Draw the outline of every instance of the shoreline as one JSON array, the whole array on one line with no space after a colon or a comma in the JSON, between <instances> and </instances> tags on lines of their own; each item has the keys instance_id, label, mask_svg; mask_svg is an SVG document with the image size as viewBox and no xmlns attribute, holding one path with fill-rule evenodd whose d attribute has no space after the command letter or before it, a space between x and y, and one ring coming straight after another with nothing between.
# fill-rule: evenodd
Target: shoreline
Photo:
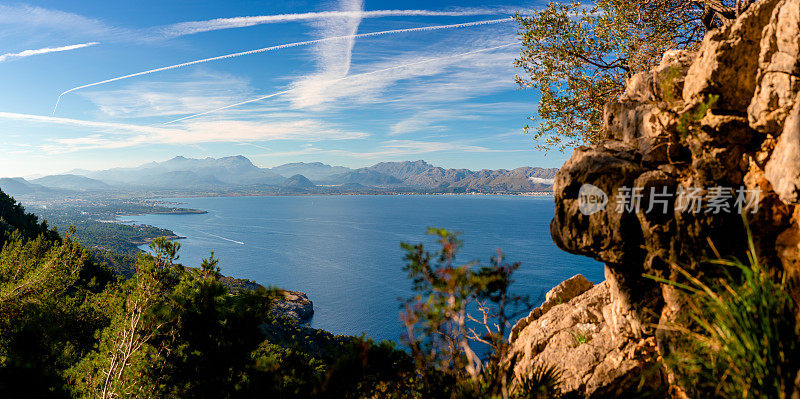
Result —
<instances>
[{"instance_id":1,"label":"shoreline","mask_svg":"<svg viewBox=\"0 0 800 399\"><path fill-rule=\"evenodd\" d=\"M332 193L309 193L287 194L223 194L219 193L215 195L184 195L176 197L169 196L144 198L158 203L162 206L166 207L186 204L186 202L174 201L165 201L165 199L200 198L230 198L253 197L314 197L337 196L458 196L501 196L540 197L553 197L553 191L544 191L542 192L506 193L392 193L388 194L384 193L354 193L350 194ZM157 211L145 213L130 213L117 215L113 223L126 224L137 224L132 220L117 220L122 217L131 216L160 215L188 215L209 214L207 210L189 208L175 211ZM141 241L131 242L137 247L148 244L158 237L165 237L170 240L178 240L188 238L176 234L171 230L173 234L168 236L148 237ZM163 229L167 228L146 224L142 225Z\"/></svg>"},{"instance_id":2,"label":"shoreline","mask_svg":"<svg viewBox=\"0 0 800 399\"><path fill-rule=\"evenodd\" d=\"M227 198L250 197L314 197L337 196L509 196L532 197L553 197L553 191L544 191L542 192L499 193L398 193L295 193L291 194L283 193L255 193L251 194L237 193L195 194L182 194L178 193L166 194L158 194L145 198L155 200L161 200L175 198ZM174 204L180 205L185 204L185 202L174 202ZM207 211L195 212L197 213L207 213ZM193 214L194 212L187 212L187 214Z\"/></svg>"}]
</instances>

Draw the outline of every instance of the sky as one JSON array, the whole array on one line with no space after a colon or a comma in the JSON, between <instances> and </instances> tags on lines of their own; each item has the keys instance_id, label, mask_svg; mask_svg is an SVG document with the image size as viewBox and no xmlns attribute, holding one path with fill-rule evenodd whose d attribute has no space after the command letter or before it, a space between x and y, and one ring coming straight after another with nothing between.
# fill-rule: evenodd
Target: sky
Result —
<instances>
[{"instance_id":1,"label":"sky","mask_svg":"<svg viewBox=\"0 0 800 399\"><path fill-rule=\"evenodd\" d=\"M367 166L382 161L425 160L441 167L507 169L525 166L559 167L570 154L554 151L545 154L535 149L536 142L522 131L540 98L535 91L517 89L513 61L519 50L516 24L506 19L518 11L523 14L540 5L532 1L487 2L470 0L389 1L365 0L301 1L101 0L0 2L0 176L7 177L61 173L77 168L94 170L166 160L178 155L197 158L244 155L263 168L291 162L320 162L351 167ZM264 50L210 60L223 55Z\"/></svg>"}]
</instances>

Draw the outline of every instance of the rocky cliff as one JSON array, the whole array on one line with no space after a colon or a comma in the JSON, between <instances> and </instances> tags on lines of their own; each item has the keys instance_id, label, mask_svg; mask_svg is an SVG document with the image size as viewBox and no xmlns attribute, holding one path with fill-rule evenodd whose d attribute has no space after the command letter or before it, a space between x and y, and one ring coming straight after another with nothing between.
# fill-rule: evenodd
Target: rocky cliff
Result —
<instances>
[{"instance_id":1,"label":"rocky cliff","mask_svg":"<svg viewBox=\"0 0 800 399\"><path fill-rule=\"evenodd\" d=\"M314 313L313 302L309 300L306 293L295 291L285 290L281 290L282 298L277 299L272 305L270 311L272 314L285 316L299 323L304 323L310 321Z\"/></svg>"},{"instance_id":2,"label":"rocky cliff","mask_svg":"<svg viewBox=\"0 0 800 399\"><path fill-rule=\"evenodd\" d=\"M577 148L557 174L554 189L556 209L550 232L559 247L572 253L589 256L605 263L606 281L539 314L532 314L513 329L512 355L518 357L517 375L535 362L552 360L566 369L562 389L573 395L601 396L634 388L645 379L654 391L660 386L676 393L671 371L663 368L657 359L670 353L675 337L656 326L671 323L685 310L683 295L669 285L659 284L645 274L673 280L679 278L678 266L695 275L716 273L702 261L715 257L713 250L725 255L743 255L746 235L740 208L753 228L756 249L771 267L786 273L795 302L800 297L800 109L800 0L761 0L731 24L708 33L696 52L667 52L657 69L631 77L621 98L606 105L602 138L596 145ZM580 334L582 344L574 345L573 334Z\"/></svg>"}]
</instances>

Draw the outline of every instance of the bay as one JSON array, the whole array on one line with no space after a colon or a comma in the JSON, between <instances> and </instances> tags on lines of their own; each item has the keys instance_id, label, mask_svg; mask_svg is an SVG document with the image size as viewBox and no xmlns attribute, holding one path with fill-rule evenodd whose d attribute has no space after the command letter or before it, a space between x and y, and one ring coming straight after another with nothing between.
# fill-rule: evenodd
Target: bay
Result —
<instances>
[{"instance_id":1,"label":"bay","mask_svg":"<svg viewBox=\"0 0 800 399\"><path fill-rule=\"evenodd\" d=\"M479 261L486 264L500 247L509 262L520 261L522 265L516 275L513 290L536 299L559 282L579 273L595 283L603 280L603 264L588 258L569 254L557 248L550 237L549 226L554 210L553 197L461 195L392 195L388 196L294 196L187 198L168 199L182 203L186 207L205 210L207 214L177 215L143 215L124 218L139 224L147 224L168 229L188 238L181 240L180 263L194 267L213 250L221 262L222 273L233 277L250 279L262 284L306 292L314 303L315 313L310 325L338 334L359 335L363 333L372 338L398 341L403 329L399 317L399 298L410 296L410 283L402 269L404 252L399 246L400 242L425 243L435 250L435 241L425 234L427 227L441 227L461 232L465 244L458 257L458 262Z\"/></svg>"}]
</instances>

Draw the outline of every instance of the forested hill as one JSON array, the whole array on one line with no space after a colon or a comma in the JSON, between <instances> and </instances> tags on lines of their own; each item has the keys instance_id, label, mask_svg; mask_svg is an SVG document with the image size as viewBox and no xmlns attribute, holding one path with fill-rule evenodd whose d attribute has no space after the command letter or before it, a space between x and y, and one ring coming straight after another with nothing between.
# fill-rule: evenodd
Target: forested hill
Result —
<instances>
[{"instance_id":1,"label":"forested hill","mask_svg":"<svg viewBox=\"0 0 800 399\"><path fill-rule=\"evenodd\" d=\"M0 191L0 249L11 236L15 232L25 238L32 239L42 235L49 240L55 240L59 239L58 233L49 229L45 221L40 222L38 216L25 212L25 209L12 198L2 191Z\"/></svg>"},{"instance_id":2,"label":"forested hill","mask_svg":"<svg viewBox=\"0 0 800 399\"><path fill-rule=\"evenodd\" d=\"M135 274L123 279L104 266L97 264L71 234L61 237L5 194L0 191L0 222L2 245L0 256L0 397L68 398L111 397L141 398L336 397L374 397L377 384L391 384L410 371L411 360L406 353L393 348L391 344L335 335L309 328L269 310L282 291L262 288L228 291L213 255L193 270L174 263L180 246L159 238L152 247L155 255L143 254L136 259Z\"/></svg>"}]
</instances>

